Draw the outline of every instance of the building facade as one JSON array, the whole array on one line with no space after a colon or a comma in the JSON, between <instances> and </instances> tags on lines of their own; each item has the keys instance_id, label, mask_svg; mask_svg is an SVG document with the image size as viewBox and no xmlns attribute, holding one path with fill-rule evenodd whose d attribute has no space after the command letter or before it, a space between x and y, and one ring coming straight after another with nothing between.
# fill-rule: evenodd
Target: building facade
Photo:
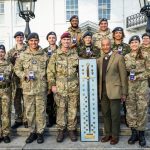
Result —
<instances>
[{"instance_id":1,"label":"building facade","mask_svg":"<svg viewBox=\"0 0 150 150\"><path fill-rule=\"evenodd\" d=\"M58 37L58 41L60 36L70 25L69 18L76 13L79 17L80 26L83 32L87 30L90 30L95 33L98 28L98 22L100 18L104 17L109 19L109 27L112 29L117 26L120 26L124 28L126 36L125 41L128 42L129 37L134 34L141 35L145 30L146 24L146 20L143 19L143 21L140 25L138 19L138 14L140 10L139 0L91 0L43 0L37 0L35 7L35 19L31 19L30 23L30 27L31 31L39 33L40 39L40 44L43 48L47 46L46 36L48 32L52 31L56 32ZM25 27L25 21L19 17L19 12L17 2L17 0L0 0L0 43L4 43L8 51L14 44L13 34L17 31L24 31ZM142 15L139 19L144 18Z\"/></svg>"}]
</instances>

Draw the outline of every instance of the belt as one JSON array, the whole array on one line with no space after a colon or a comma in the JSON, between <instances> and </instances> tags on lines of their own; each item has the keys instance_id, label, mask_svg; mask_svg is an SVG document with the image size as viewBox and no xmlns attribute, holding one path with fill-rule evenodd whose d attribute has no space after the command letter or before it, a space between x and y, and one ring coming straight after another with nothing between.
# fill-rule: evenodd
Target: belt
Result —
<instances>
[{"instance_id":1,"label":"belt","mask_svg":"<svg viewBox=\"0 0 150 150\"><path fill-rule=\"evenodd\" d=\"M10 83L8 83L0 85L0 89L10 88L8 87L10 87Z\"/></svg>"}]
</instances>

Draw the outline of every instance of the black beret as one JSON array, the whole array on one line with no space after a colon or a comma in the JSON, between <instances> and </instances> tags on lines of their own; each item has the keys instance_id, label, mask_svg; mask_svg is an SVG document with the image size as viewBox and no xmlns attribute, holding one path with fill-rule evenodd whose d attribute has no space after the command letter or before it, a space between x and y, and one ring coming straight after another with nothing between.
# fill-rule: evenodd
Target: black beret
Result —
<instances>
[{"instance_id":1,"label":"black beret","mask_svg":"<svg viewBox=\"0 0 150 150\"><path fill-rule=\"evenodd\" d=\"M47 41L49 36L49 35L53 35L56 36L56 33L52 31L48 33L46 37Z\"/></svg>"},{"instance_id":2,"label":"black beret","mask_svg":"<svg viewBox=\"0 0 150 150\"><path fill-rule=\"evenodd\" d=\"M16 38L18 36L23 36L24 38L24 33L20 31L19 31L15 33L14 38Z\"/></svg>"},{"instance_id":3,"label":"black beret","mask_svg":"<svg viewBox=\"0 0 150 150\"><path fill-rule=\"evenodd\" d=\"M5 46L4 45L0 45L0 50L6 51L5 50Z\"/></svg>"},{"instance_id":4,"label":"black beret","mask_svg":"<svg viewBox=\"0 0 150 150\"><path fill-rule=\"evenodd\" d=\"M150 39L150 33L145 33L142 35L142 39L144 36L148 36Z\"/></svg>"},{"instance_id":5,"label":"black beret","mask_svg":"<svg viewBox=\"0 0 150 150\"><path fill-rule=\"evenodd\" d=\"M83 38L87 36L88 36L92 37L92 33L88 31L87 32L86 31L82 37Z\"/></svg>"},{"instance_id":6,"label":"black beret","mask_svg":"<svg viewBox=\"0 0 150 150\"><path fill-rule=\"evenodd\" d=\"M108 22L109 21L105 18L103 18L99 20L99 26L101 22L104 21Z\"/></svg>"},{"instance_id":7,"label":"black beret","mask_svg":"<svg viewBox=\"0 0 150 150\"><path fill-rule=\"evenodd\" d=\"M27 40L29 40L33 38L40 40L39 39L39 35L37 33L33 32L34 33L30 33L28 36Z\"/></svg>"},{"instance_id":8,"label":"black beret","mask_svg":"<svg viewBox=\"0 0 150 150\"><path fill-rule=\"evenodd\" d=\"M129 40L129 43L130 45L131 41L138 40L140 43L140 37L137 35L132 36Z\"/></svg>"},{"instance_id":9,"label":"black beret","mask_svg":"<svg viewBox=\"0 0 150 150\"><path fill-rule=\"evenodd\" d=\"M78 16L77 15L73 15L70 19L70 23L71 21L71 20L75 18L78 19Z\"/></svg>"},{"instance_id":10,"label":"black beret","mask_svg":"<svg viewBox=\"0 0 150 150\"><path fill-rule=\"evenodd\" d=\"M121 27L117 27L115 28L114 28L112 32L120 31L123 32L123 28Z\"/></svg>"}]
</instances>

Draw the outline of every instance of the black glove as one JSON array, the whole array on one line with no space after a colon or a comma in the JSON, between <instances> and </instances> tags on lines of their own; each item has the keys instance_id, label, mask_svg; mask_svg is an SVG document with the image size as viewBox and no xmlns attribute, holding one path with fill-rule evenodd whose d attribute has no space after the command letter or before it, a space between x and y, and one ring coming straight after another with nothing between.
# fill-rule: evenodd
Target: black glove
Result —
<instances>
[{"instance_id":1,"label":"black glove","mask_svg":"<svg viewBox=\"0 0 150 150\"><path fill-rule=\"evenodd\" d=\"M148 85L150 89L150 78L148 78Z\"/></svg>"}]
</instances>

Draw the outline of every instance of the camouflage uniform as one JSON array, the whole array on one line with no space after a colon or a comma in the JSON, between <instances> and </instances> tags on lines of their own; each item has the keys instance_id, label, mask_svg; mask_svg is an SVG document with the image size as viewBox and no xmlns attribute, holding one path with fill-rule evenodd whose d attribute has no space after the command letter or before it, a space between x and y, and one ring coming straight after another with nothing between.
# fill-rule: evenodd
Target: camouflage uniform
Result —
<instances>
[{"instance_id":1,"label":"camouflage uniform","mask_svg":"<svg viewBox=\"0 0 150 150\"><path fill-rule=\"evenodd\" d=\"M133 81L128 80L129 92L128 92L129 94L126 101L127 116L127 120L129 127L134 128L137 130L142 131L146 130L145 129L147 118L146 120L147 115L148 99L147 94L148 84L147 79L149 75L150 65L150 63L148 53L143 53L144 59L136 59L136 55L134 53L130 52L129 54L125 55L125 58L126 68L129 73L132 69L135 73L135 80Z\"/></svg>"},{"instance_id":2,"label":"camouflage uniform","mask_svg":"<svg viewBox=\"0 0 150 150\"><path fill-rule=\"evenodd\" d=\"M12 69L12 65L7 61L5 59L3 63L0 63L0 74L3 74L4 78L4 81L0 81L0 137L8 136L10 132L11 116L11 85Z\"/></svg>"},{"instance_id":3,"label":"camouflage uniform","mask_svg":"<svg viewBox=\"0 0 150 150\"><path fill-rule=\"evenodd\" d=\"M56 86L57 91L56 89L55 99L57 107L57 128L60 130L64 130L66 127L67 125L68 130L74 130L76 129L77 121L76 114L77 116L77 104L79 95L78 82L77 72L78 62L78 58L77 54L74 49L69 49L67 53L64 53L59 47L54 55L53 54L49 62L47 70L47 75L49 87L50 90L52 86ZM67 116L66 114L67 112Z\"/></svg>"},{"instance_id":4,"label":"camouflage uniform","mask_svg":"<svg viewBox=\"0 0 150 150\"><path fill-rule=\"evenodd\" d=\"M112 46L112 50L117 52L120 53L119 50L120 48L121 50L121 54L124 56L129 53L130 53L130 46L128 44L121 42L123 43L116 45L118 44L113 43Z\"/></svg>"},{"instance_id":5,"label":"camouflage uniform","mask_svg":"<svg viewBox=\"0 0 150 150\"><path fill-rule=\"evenodd\" d=\"M94 45L100 49L101 49L101 40L104 38L108 38L112 40L112 34L109 28L108 29L108 30L104 32L100 31L98 31L93 35L93 39Z\"/></svg>"},{"instance_id":6,"label":"camouflage uniform","mask_svg":"<svg viewBox=\"0 0 150 150\"><path fill-rule=\"evenodd\" d=\"M26 115L28 123L29 128L31 133L35 132L40 134L43 133L46 123L46 116L45 107L46 103L47 87L46 73L47 61L47 57L46 55L40 47L36 52L31 52L29 48L19 57L21 58L17 59L14 69L16 74L20 79L22 83L23 92ZM29 72L32 71L34 72L35 79L31 80L29 78Z\"/></svg>"},{"instance_id":7,"label":"camouflage uniform","mask_svg":"<svg viewBox=\"0 0 150 150\"><path fill-rule=\"evenodd\" d=\"M100 50L96 47L94 45L88 46L83 45L78 48L78 53L79 57L86 58L94 58L92 57L96 58L99 58L100 56Z\"/></svg>"},{"instance_id":8,"label":"camouflage uniform","mask_svg":"<svg viewBox=\"0 0 150 150\"><path fill-rule=\"evenodd\" d=\"M14 88L13 95L14 102L15 114L15 120L16 122L20 122L24 121L25 123L26 119L25 115L22 111L22 106L21 99L23 99L23 97L21 85L20 80L16 75L14 72L13 77L13 90ZM8 61L10 62L14 65L15 65L16 57L16 56L20 57L18 56L25 51L27 47L25 44L24 44L22 48L23 49L17 49L17 46L14 47L8 51L7 56Z\"/></svg>"},{"instance_id":9,"label":"camouflage uniform","mask_svg":"<svg viewBox=\"0 0 150 150\"><path fill-rule=\"evenodd\" d=\"M82 33L80 28L75 29L71 27L70 28L69 26L68 31L71 35L72 41L73 44L73 38L75 37L77 41L77 45L78 47L81 43L81 41Z\"/></svg>"},{"instance_id":10,"label":"camouflage uniform","mask_svg":"<svg viewBox=\"0 0 150 150\"><path fill-rule=\"evenodd\" d=\"M51 93L47 95L47 101L46 108L46 112L48 116L48 121L49 119L48 124L47 126L49 127L53 125L53 123L56 123L56 103L54 101L54 95L52 91ZM51 54L48 53L48 50L51 49L50 46L47 47L42 50L47 54L47 55L49 58L50 59L52 55L53 54L57 52L55 51L59 48L58 47L56 44L56 49L53 50L53 48Z\"/></svg>"}]
</instances>

